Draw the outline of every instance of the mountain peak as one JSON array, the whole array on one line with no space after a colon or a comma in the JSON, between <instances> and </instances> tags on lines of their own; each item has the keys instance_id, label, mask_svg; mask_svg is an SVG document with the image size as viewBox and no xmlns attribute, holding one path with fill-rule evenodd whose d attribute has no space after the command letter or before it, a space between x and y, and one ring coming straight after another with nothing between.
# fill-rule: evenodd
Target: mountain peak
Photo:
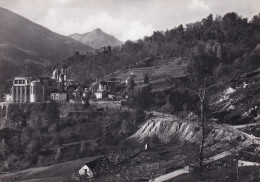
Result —
<instances>
[{"instance_id":1,"label":"mountain peak","mask_svg":"<svg viewBox=\"0 0 260 182\"><path fill-rule=\"evenodd\" d=\"M98 28L93 31L91 32L104 33L100 28L99 28Z\"/></svg>"},{"instance_id":2,"label":"mountain peak","mask_svg":"<svg viewBox=\"0 0 260 182\"><path fill-rule=\"evenodd\" d=\"M70 35L70 37L84 44L92 47L98 49L104 46L109 46L107 45L113 46L111 47L117 46L122 44L122 41L119 40L115 38L115 37L104 32L99 28L96 28L96 29L90 32L89 32L82 34L77 34L77 33Z\"/></svg>"}]
</instances>

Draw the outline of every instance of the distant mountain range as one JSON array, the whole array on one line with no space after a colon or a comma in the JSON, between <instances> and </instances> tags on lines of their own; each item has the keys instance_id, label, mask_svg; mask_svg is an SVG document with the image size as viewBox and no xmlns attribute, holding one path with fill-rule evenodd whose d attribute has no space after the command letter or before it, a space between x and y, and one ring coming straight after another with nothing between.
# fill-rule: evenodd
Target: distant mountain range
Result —
<instances>
[{"instance_id":1,"label":"distant mountain range","mask_svg":"<svg viewBox=\"0 0 260 182\"><path fill-rule=\"evenodd\" d=\"M51 67L60 64L61 61L69 56L73 55L74 51L79 51L85 53L94 51L94 49L75 40L67 36L60 35L51 31L44 27L32 22L25 18L6 9L0 7L0 77L0 89L8 80L10 81L15 76L22 76L41 75L44 71L47 66Z\"/></svg>"},{"instance_id":2,"label":"distant mountain range","mask_svg":"<svg viewBox=\"0 0 260 182\"><path fill-rule=\"evenodd\" d=\"M94 30L94 31L82 34L78 34L76 33L69 36L70 37L84 44L94 48L97 49L98 49L104 46L108 46L109 45L113 47L116 46L123 44L123 42L115 38L114 36L104 33L101 29L98 28Z\"/></svg>"}]
</instances>

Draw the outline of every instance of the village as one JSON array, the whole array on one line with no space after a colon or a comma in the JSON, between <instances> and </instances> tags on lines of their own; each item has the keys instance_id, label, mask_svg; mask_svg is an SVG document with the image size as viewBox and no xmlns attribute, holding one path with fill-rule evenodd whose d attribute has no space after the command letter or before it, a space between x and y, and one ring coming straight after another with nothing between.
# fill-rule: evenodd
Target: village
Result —
<instances>
[{"instance_id":1,"label":"village","mask_svg":"<svg viewBox=\"0 0 260 182\"><path fill-rule=\"evenodd\" d=\"M3 93L1 96L1 102L14 103L30 103L55 101L60 102L66 102L77 103L81 102L84 104L88 100L104 100L117 101L128 98L128 93L131 88L135 86L133 75L131 75L125 80L121 80L116 78L112 78L105 80L97 81L92 83L88 85L80 85L77 81L71 80L67 80L67 67L64 63L61 68L53 71L52 77L14 77L13 84L10 90L10 93ZM138 82L139 85L143 82Z\"/></svg>"},{"instance_id":2,"label":"village","mask_svg":"<svg viewBox=\"0 0 260 182\"><path fill-rule=\"evenodd\" d=\"M200 0L178 1L168 0L138 1L132 0L118 1L54 0L39 1L29 0L24 1L16 0L10 1L0 0L0 182L30 182L34 181L41 182L51 181L60 182L101 182L105 181L132 182L174 182L209 182L260 182L260 176L260 12L260 3L255 0L245 3L240 0L229 0L230 7L223 7L223 2Z\"/></svg>"},{"instance_id":3,"label":"village","mask_svg":"<svg viewBox=\"0 0 260 182\"><path fill-rule=\"evenodd\" d=\"M63 61L59 69L55 69L50 75L50 77L14 77L9 93L1 93L1 102L7 103L41 103L53 101L59 102L78 103L86 104L95 103L102 101L116 101L121 103L121 105L134 103L135 98L143 92L151 94L153 96L149 99L157 104L164 104L168 102L169 98L169 90L187 90L188 77L186 70L187 65L180 63L179 59L173 58L174 59L162 60L157 60L164 63L162 66L156 66L140 67L138 64L134 67L123 70L118 70L111 74L101 79L96 79L96 81L86 85L81 84L76 80L68 79L66 61ZM143 62L147 62L146 58ZM169 75L166 78L165 75Z\"/></svg>"}]
</instances>

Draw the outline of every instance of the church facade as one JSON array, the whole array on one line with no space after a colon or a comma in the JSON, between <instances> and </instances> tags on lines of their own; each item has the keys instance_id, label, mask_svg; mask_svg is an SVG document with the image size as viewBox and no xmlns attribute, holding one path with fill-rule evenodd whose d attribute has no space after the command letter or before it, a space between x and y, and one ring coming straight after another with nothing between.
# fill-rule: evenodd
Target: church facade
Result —
<instances>
[{"instance_id":1,"label":"church facade","mask_svg":"<svg viewBox=\"0 0 260 182\"><path fill-rule=\"evenodd\" d=\"M12 102L22 103L37 102L41 102L53 100L60 101L67 101L67 67L64 63L60 69L54 69L52 77L33 78L31 77L15 77L13 81L12 91L11 92L12 98Z\"/></svg>"}]
</instances>

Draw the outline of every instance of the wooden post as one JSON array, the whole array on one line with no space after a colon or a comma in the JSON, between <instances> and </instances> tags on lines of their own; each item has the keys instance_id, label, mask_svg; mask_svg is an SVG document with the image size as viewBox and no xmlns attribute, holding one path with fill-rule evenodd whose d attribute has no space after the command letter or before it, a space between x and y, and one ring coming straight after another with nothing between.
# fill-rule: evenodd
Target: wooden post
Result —
<instances>
[{"instance_id":1,"label":"wooden post","mask_svg":"<svg viewBox=\"0 0 260 182\"><path fill-rule=\"evenodd\" d=\"M237 182L240 182L239 172L238 159L237 157L236 162L236 170Z\"/></svg>"}]
</instances>

